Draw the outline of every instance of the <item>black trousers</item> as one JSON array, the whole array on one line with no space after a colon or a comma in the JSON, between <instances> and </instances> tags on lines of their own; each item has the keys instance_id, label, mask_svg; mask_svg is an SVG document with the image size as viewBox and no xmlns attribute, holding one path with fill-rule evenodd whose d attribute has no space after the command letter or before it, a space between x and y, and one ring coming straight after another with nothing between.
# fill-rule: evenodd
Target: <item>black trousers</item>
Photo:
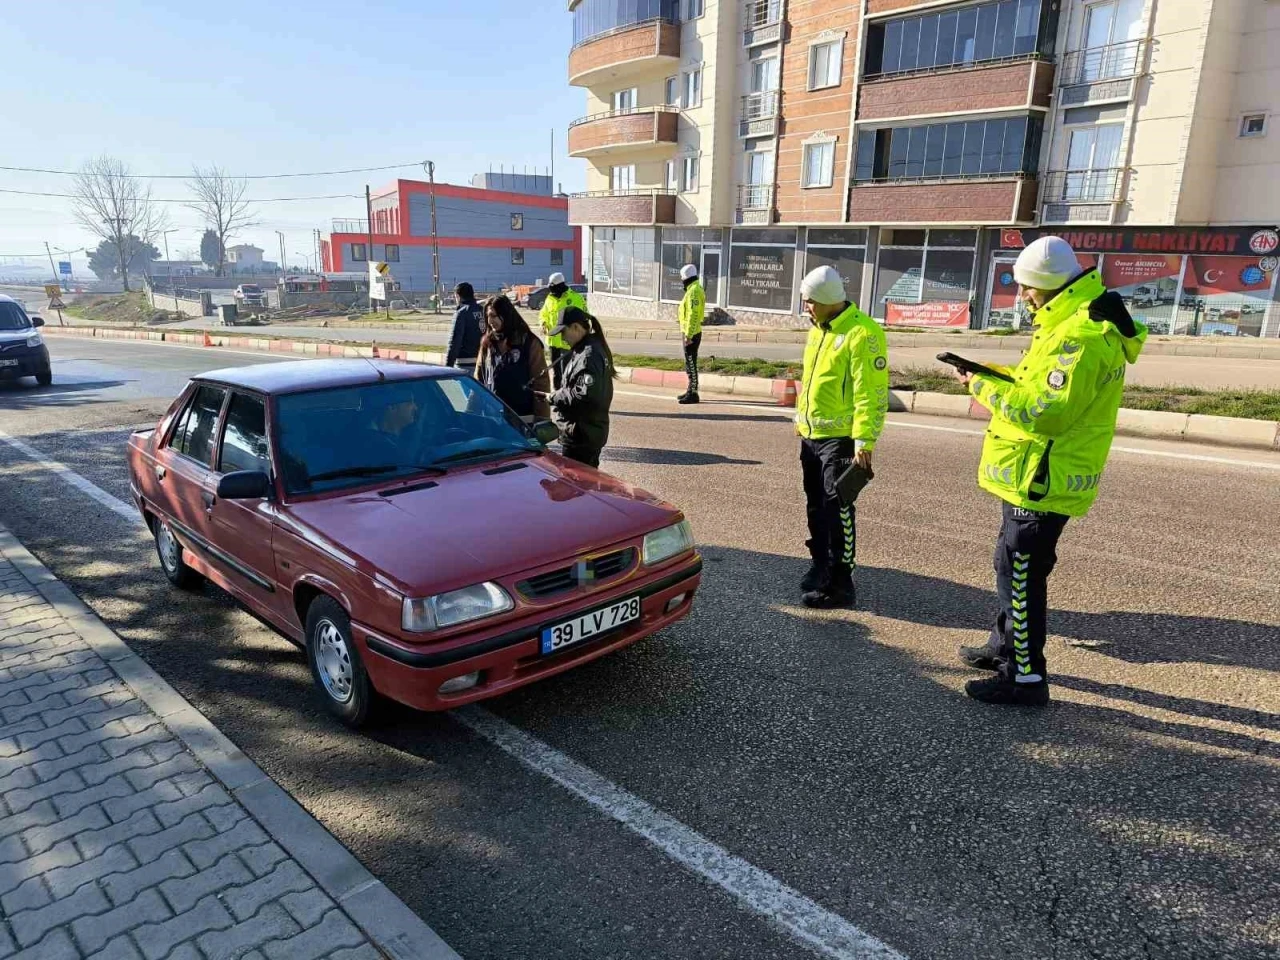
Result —
<instances>
[{"instance_id":1,"label":"black trousers","mask_svg":"<svg viewBox=\"0 0 1280 960\"><path fill-rule=\"evenodd\" d=\"M561 443L562 455L567 458L594 468L598 469L602 448L579 444L567 443L562 439Z\"/></svg>"},{"instance_id":2,"label":"black trousers","mask_svg":"<svg viewBox=\"0 0 1280 960\"><path fill-rule=\"evenodd\" d=\"M802 439L800 454L808 523L809 538L807 542L814 563L830 571L833 582L850 581L856 561L856 529L854 504L843 504L836 492L836 479L849 467L855 452L855 442L848 437L819 440Z\"/></svg>"},{"instance_id":3,"label":"black trousers","mask_svg":"<svg viewBox=\"0 0 1280 960\"><path fill-rule=\"evenodd\" d=\"M698 353L702 337L701 332L688 339L684 346L684 355L686 371L688 378L688 393L698 393Z\"/></svg>"},{"instance_id":4,"label":"black trousers","mask_svg":"<svg viewBox=\"0 0 1280 960\"><path fill-rule=\"evenodd\" d=\"M1056 563L1056 546L1068 519L1066 515L1035 512L1003 503L1003 516L994 555L998 599L1000 607L988 646L1004 663L1001 671L1008 679L1030 681L1038 678L1048 680L1044 652L1047 630L1047 580Z\"/></svg>"},{"instance_id":5,"label":"black trousers","mask_svg":"<svg viewBox=\"0 0 1280 960\"><path fill-rule=\"evenodd\" d=\"M554 390L558 390L562 386L563 372L563 365L562 360L570 351L565 348L552 346L550 348L552 385Z\"/></svg>"}]
</instances>

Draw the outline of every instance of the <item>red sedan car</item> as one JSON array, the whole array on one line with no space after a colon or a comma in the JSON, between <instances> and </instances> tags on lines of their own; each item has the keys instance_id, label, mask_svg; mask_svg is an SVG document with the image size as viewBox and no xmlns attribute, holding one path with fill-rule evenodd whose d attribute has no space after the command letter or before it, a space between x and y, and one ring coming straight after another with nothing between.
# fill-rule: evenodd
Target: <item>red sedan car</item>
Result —
<instances>
[{"instance_id":1,"label":"red sedan car","mask_svg":"<svg viewBox=\"0 0 1280 960\"><path fill-rule=\"evenodd\" d=\"M133 434L127 446L133 494L154 536L163 572L177 587L209 579L306 650L315 683L332 713L351 726L363 723L379 695L428 711L490 697L618 650L687 615L703 566L681 512L640 490L545 450L555 431L550 423L528 427L484 387L458 371L392 362L335 360L267 364L213 372L194 379L154 429Z\"/></svg>"}]
</instances>

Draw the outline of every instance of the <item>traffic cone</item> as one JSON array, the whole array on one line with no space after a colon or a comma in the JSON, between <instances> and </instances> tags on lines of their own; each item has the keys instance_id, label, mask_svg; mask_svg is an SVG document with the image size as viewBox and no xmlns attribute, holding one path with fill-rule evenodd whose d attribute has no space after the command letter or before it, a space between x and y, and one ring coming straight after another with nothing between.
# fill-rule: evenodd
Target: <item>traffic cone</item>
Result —
<instances>
[{"instance_id":1,"label":"traffic cone","mask_svg":"<svg viewBox=\"0 0 1280 960\"><path fill-rule=\"evenodd\" d=\"M213 347L214 344L210 336L206 330L203 334L203 341L202 343L203 347Z\"/></svg>"},{"instance_id":2,"label":"traffic cone","mask_svg":"<svg viewBox=\"0 0 1280 960\"><path fill-rule=\"evenodd\" d=\"M372 345L372 356L375 358L381 358L381 354L377 345L375 341Z\"/></svg>"}]
</instances>

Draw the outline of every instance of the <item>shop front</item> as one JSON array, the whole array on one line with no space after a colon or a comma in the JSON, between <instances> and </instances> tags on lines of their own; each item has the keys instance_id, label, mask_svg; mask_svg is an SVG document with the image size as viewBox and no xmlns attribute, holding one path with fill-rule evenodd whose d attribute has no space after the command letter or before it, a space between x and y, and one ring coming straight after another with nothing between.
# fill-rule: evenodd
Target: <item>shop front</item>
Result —
<instances>
[{"instance_id":1,"label":"shop front","mask_svg":"<svg viewBox=\"0 0 1280 960\"><path fill-rule=\"evenodd\" d=\"M1253 227L1065 228L1051 230L1008 228L991 231L984 327L1016 327L1025 322L1012 267L1021 249L1042 235L1058 235L1072 245L1084 268L1099 268L1105 286L1122 294L1131 313L1156 334L1220 335L1266 337L1280 336L1280 311L1275 303L1280 237L1274 229Z\"/></svg>"}]
</instances>

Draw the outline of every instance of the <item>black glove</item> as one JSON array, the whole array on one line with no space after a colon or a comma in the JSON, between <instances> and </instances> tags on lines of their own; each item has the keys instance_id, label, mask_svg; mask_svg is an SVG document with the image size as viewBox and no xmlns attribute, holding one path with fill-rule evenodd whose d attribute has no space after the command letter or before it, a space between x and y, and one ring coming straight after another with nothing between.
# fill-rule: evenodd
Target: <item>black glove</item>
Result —
<instances>
[{"instance_id":1,"label":"black glove","mask_svg":"<svg viewBox=\"0 0 1280 960\"><path fill-rule=\"evenodd\" d=\"M1112 290L1101 295L1090 304L1089 311L1090 318L1094 321L1099 323L1109 321L1126 337L1135 337L1137 332L1132 318L1121 296Z\"/></svg>"}]
</instances>

